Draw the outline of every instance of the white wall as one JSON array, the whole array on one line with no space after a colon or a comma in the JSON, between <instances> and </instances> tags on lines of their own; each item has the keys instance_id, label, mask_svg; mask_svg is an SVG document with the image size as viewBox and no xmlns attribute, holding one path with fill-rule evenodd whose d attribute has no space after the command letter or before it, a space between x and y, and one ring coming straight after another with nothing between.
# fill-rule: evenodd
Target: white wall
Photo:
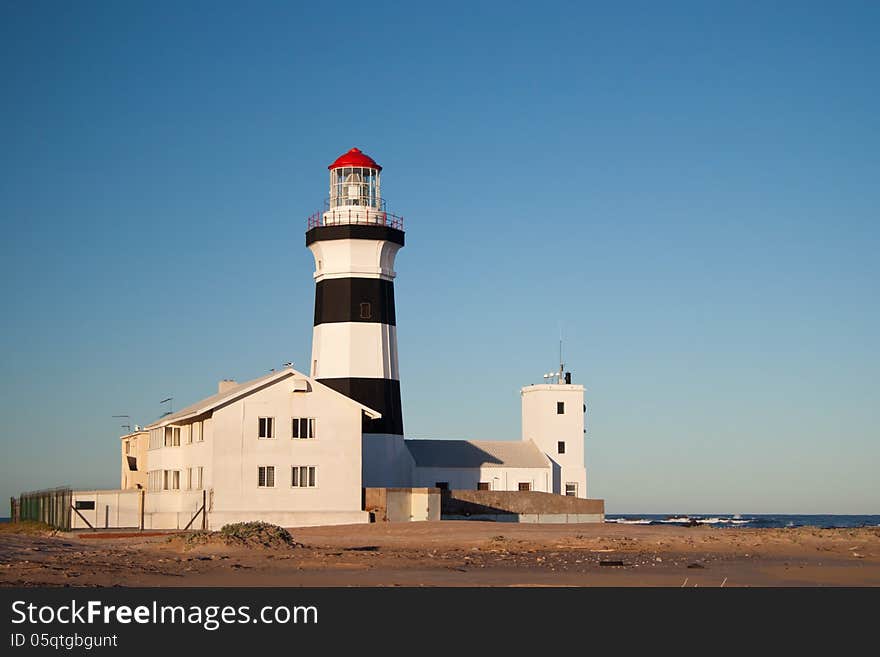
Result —
<instances>
[{"instance_id":1,"label":"white wall","mask_svg":"<svg viewBox=\"0 0 880 657\"><path fill-rule=\"evenodd\" d=\"M219 409L213 413L213 450L211 486L214 492L212 512L292 512L361 511L361 409L324 386L312 383L310 392L293 392L294 377L289 377ZM292 465L316 467L316 488L291 488L291 469ZM294 416L316 418L316 438L303 440L291 438L291 420ZM275 466L275 488L258 488L258 466ZM258 439L258 417L274 417L275 437L271 439Z\"/></svg>"},{"instance_id":2,"label":"white wall","mask_svg":"<svg viewBox=\"0 0 880 657\"><path fill-rule=\"evenodd\" d=\"M139 485L146 489L147 477L146 465L149 434L145 431L138 431L120 437L121 470L120 489L137 489ZM130 470L128 463L128 456L136 458L137 471ZM126 454L126 444L130 451Z\"/></svg>"},{"instance_id":3,"label":"white wall","mask_svg":"<svg viewBox=\"0 0 880 657\"><path fill-rule=\"evenodd\" d=\"M530 482L532 491L547 492L552 492L552 474L549 467L541 468L523 468L501 467L464 468L416 467L413 486L422 487L434 487L436 483L445 481L449 483L449 489L455 489L476 490L478 482L489 482L490 490L507 491L516 491L520 482Z\"/></svg>"},{"instance_id":4,"label":"white wall","mask_svg":"<svg viewBox=\"0 0 880 657\"><path fill-rule=\"evenodd\" d=\"M352 277L393 279L396 275L394 268L395 257L401 246L391 241L355 239L343 239L339 240L320 240L309 245L315 260L315 268L314 277L317 282L325 278Z\"/></svg>"},{"instance_id":5,"label":"white wall","mask_svg":"<svg viewBox=\"0 0 880 657\"><path fill-rule=\"evenodd\" d=\"M415 465L410 452L406 447L403 436L384 434L364 434L362 441L363 467L363 486L368 487L413 487L413 473Z\"/></svg>"},{"instance_id":6,"label":"white wall","mask_svg":"<svg viewBox=\"0 0 880 657\"><path fill-rule=\"evenodd\" d=\"M566 482L577 483L577 497L587 498L584 452L584 386L572 384L540 384L522 388L522 440L532 440L554 463L554 482L551 492L562 494ZM565 454L558 454L558 441L565 441ZM557 414L557 402L564 402L564 414Z\"/></svg>"},{"instance_id":7,"label":"white wall","mask_svg":"<svg viewBox=\"0 0 880 657\"><path fill-rule=\"evenodd\" d=\"M92 490L90 491L73 491L71 500L71 504L76 507L78 502L90 502L95 505L93 509L81 509L77 511L71 510L71 529L89 529L89 524L94 529L117 528L138 528L140 524L140 502L141 490Z\"/></svg>"}]
</instances>

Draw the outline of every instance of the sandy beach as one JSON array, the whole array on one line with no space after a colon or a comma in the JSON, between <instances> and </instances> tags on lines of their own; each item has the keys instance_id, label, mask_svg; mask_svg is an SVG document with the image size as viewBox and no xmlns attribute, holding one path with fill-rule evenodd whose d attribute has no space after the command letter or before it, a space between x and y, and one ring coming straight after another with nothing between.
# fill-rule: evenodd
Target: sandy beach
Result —
<instances>
[{"instance_id":1,"label":"sandy beach","mask_svg":"<svg viewBox=\"0 0 880 657\"><path fill-rule=\"evenodd\" d=\"M0 532L0 586L453 586L736 586L880 586L880 528L840 529L795 528L787 529L722 529L703 526L544 525L461 521L432 522L303 528L290 530L298 545L276 549L232 547L214 544L189 546L184 535L65 534Z\"/></svg>"}]
</instances>

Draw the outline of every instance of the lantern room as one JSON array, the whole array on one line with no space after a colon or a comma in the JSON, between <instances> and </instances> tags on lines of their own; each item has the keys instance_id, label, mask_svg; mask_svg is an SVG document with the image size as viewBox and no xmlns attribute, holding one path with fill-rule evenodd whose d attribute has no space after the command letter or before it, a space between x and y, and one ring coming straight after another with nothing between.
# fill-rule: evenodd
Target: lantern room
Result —
<instances>
[{"instance_id":1,"label":"lantern room","mask_svg":"<svg viewBox=\"0 0 880 657\"><path fill-rule=\"evenodd\" d=\"M382 168L376 161L357 148L353 148L340 156L328 167L330 174L329 198L325 199L323 210L310 216L308 220L309 230L323 226L362 224L384 225L399 230L403 230L403 218L386 211L386 205L381 193L380 176Z\"/></svg>"},{"instance_id":2,"label":"lantern room","mask_svg":"<svg viewBox=\"0 0 880 657\"><path fill-rule=\"evenodd\" d=\"M330 208L358 206L379 209L381 204L380 183L380 174L382 167L371 158L355 147L341 156L328 167L330 171Z\"/></svg>"}]
</instances>

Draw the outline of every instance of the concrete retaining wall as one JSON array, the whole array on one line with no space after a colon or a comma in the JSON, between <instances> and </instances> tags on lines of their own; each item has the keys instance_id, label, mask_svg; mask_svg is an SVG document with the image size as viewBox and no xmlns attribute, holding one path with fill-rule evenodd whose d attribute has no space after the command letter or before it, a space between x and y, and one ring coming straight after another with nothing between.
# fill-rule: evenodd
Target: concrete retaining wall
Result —
<instances>
[{"instance_id":1,"label":"concrete retaining wall","mask_svg":"<svg viewBox=\"0 0 880 657\"><path fill-rule=\"evenodd\" d=\"M444 514L440 517L444 520L471 520L499 522L544 523L604 523L604 514L481 514L465 516L461 515L450 515Z\"/></svg>"},{"instance_id":2,"label":"concrete retaining wall","mask_svg":"<svg viewBox=\"0 0 880 657\"><path fill-rule=\"evenodd\" d=\"M454 490L444 492L442 496L441 514L443 519L480 519L500 521L562 523L585 522L604 522L604 499L585 499L534 491L494 491Z\"/></svg>"}]
</instances>

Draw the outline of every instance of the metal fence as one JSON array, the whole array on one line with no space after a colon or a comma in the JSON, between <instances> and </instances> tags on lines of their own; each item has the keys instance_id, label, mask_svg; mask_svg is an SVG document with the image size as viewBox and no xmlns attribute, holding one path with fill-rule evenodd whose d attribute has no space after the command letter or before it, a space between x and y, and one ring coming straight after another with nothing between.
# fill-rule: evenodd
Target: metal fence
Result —
<instances>
[{"instance_id":1,"label":"metal fence","mask_svg":"<svg viewBox=\"0 0 880 657\"><path fill-rule=\"evenodd\" d=\"M68 487L56 488L22 493L19 498L17 506L17 518L21 520L30 520L43 522L58 529L66 531L71 529L72 490Z\"/></svg>"}]
</instances>

